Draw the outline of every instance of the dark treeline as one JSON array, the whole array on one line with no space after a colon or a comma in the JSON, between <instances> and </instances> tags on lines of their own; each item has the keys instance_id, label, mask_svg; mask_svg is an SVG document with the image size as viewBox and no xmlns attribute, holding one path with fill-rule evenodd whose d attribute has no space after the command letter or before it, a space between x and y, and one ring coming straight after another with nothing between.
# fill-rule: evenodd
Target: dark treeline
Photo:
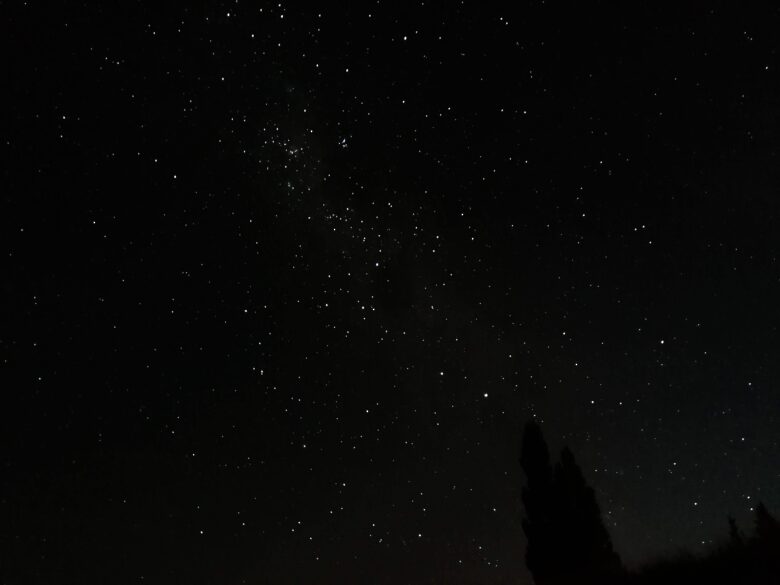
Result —
<instances>
[{"instance_id":1,"label":"dark treeline","mask_svg":"<svg viewBox=\"0 0 780 585\"><path fill-rule=\"evenodd\" d=\"M780 524L761 502L756 508L754 532L747 536L741 533L732 517L727 517L728 531L721 544L702 557L684 553L649 564L636 571L627 570L614 550L593 490L587 483L571 451L564 448L557 463L553 464L540 427L533 421L529 421L524 430L520 461L527 480L521 495L525 512L522 524L527 540L525 561L537 585L675 585L683 583L761 585L780 583Z\"/></svg>"}]
</instances>

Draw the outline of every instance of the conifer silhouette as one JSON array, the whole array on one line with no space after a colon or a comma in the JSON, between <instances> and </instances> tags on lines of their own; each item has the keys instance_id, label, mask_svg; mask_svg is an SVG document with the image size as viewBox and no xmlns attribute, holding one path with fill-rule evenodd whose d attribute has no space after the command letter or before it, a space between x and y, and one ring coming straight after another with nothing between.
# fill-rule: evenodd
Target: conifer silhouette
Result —
<instances>
[{"instance_id":1,"label":"conifer silhouette","mask_svg":"<svg viewBox=\"0 0 780 585\"><path fill-rule=\"evenodd\" d=\"M735 518L729 514L728 518L729 532L729 545L734 548L740 548L743 544L743 540L741 532L738 527Z\"/></svg>"},{"instance_id":2,"label":"conifer silhouette","mask_svg":"<svg viewBox=\"0 0 780 585\"><path fill-rule=\"evenodd\" d=\"M614 552L610 536L603 522L594 490L587 484L571 450L567 447L562 450L560 462L556 465L554 480L556 488L557 503L560 509L562 547L568 564L584 578L589 577L597 579L620 572L621 564L618 555Z\"/></svg>"},{"instance_id":3,"label":"conifer silhouette","mask_svg":"<svg viewBox=\"0 0 780 585\"><path fill-rule=\"evenodd\" d=\"M755 537L760 542L777 544L780 540L780 523L771 515L763 502L760 502L755 509Z\"/></svg>"},{"instance_id":4,"label":"conifer silhouette","mask_svg":"<svg viewBox=\"0 0 780 585\"><path fill-rule=\"evenodd\" d=\"M525 561L537 584L541 585L550 582L560 561L555 555L555 543L557 522L554 517L553 486L553 477L548 448L538 424L531 420L525 426L522 443L520 462L527 479L526 485L522 491L522 499L525 510L522 526L527 538Z\"/></svg>"},{"instance_id":5,"label":"conifer silhouette","mask_svg":"<svg viewBox=\"0 0 780 585\"><path fill-rule=\"evenodd\" d=\"M609 534L603 523L594 491L587 483L569 448L562 450L560 462L556 464L554 471L550 463L549 453L540 428L534 421L529 421L525 427L521 452L521 465L528 481L521 494L526 514L522 524L527 538L526 563L537 585L555 585L574 582L583 584L611 582L623 573L619 556L614 552Z\"/></svg>"}]
</instances>

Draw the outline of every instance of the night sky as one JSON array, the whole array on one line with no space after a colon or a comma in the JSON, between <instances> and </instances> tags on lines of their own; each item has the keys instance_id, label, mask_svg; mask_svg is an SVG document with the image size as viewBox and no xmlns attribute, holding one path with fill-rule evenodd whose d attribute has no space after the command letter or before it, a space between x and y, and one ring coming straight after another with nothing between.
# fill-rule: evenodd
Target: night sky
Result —
<instances>
[{"instance_id":1,"label":"night sky","mask_svg":"<svg viewBox=\"0 0 780 585\"><path fill-rule=\"evenodd\" d=\"M704 3L408 2L261 3L247 1L206 3L7 3L2 7L4 52L0 296L0 573L7 584L207 584L532 583L524 565L519 447L524 422L536 416L554 453L568 444L594 488L616 550L630 567L683 547L697 553L727 535L727 513L748 531L757 501L780 512L780 31L780 12L768 3L722 10Z\"/></svg>"}]
</instances>

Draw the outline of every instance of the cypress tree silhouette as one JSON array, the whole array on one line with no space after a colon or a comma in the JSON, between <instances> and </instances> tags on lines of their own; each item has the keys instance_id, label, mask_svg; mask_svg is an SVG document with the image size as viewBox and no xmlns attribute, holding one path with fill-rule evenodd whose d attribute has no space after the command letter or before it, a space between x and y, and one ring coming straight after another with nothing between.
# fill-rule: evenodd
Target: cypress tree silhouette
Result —
<instances>
[{"instance_id":1,"label":"cypress tree silhouette","mask_svg":"<svg viewBox=\"0 0 780 585\"><path fill-rule=\"evenodd\" d=\"M755 510L755 537L760 542L770 544L780 544L780 523L769 512L763 502L760 502Z\"/></svg>"},{"instance_id":2,"label":"cypress tree silhouette","mask_svg":"<svg viewBox=\"0 0 780 585\"><path fill-rule=\"evenodd\" d=\"M534 421L528 421L524 430L520 462L528 482L521 492L526 515L521 523L527 538L526 564L537 585L558 585L563 583L602 584L617 580L623 574L620 559L613 549L609 534L602 521L599 507L593 490L587 483L570 450L565 448L554 471L550 463L549 452L540 428Z\"/></svg>"},{"instance_id":3,"label":"cypress tree silhouette","mask_svg":"<svg viewBox=\"0 0 780 585\"><path fill-rule=\"evenodd\" d=\"M728 518L729 532L729 545L733 548L740 548L743 544L743 540L741 532L738 527L735 518L729 514Z\"/></svg>"},{"instance_id":4,"label":"cypress tree silhouette","mask_svg":"<svg viewBox=\"0 0 780 585\"><path fill-rule=\"evenodd\" d=\"M553 486L553 477L548 448L538 424L531 420L526 423L523 435L520 462L527 479L526 485L522 490L522 500L525 510L525 516L521 523L527 539L525 562L537 585L552 583L556 572L556 567L560 565L561 559L555 556L555 541L558 523L554 517Z\"/></svg>"},{"instance_id":5,"label":"cypress tree silhouette","mask_svg":"<svg viewBox=\"0 0 780 585\"><path fill-rule=\"evenodd\" d=\"M755 510L755 534L752 540L753 552L752 564L762 577L761 585L770 583L774 584L780 582L780 522L770 514L763 502L759 502Z\"/></svg>"},{"instance_id":6,"label":"cypress tree silhouette","mask_svg":"<svg viewBox=\"0 0 780 585\"><path fill-rule=\"evenodd\" d=\"M567 446L562 450L560 462L556 465L554 479L557 501L560 508L560 540L569 573L577 574L578 583L601 582L605 579L620 574L622 567L620 559L614 551L610 536L602 520L599 506L596 499L594 490L587 484L580 468L576 462L573 454Z\"/></svg>"}]
</instances>

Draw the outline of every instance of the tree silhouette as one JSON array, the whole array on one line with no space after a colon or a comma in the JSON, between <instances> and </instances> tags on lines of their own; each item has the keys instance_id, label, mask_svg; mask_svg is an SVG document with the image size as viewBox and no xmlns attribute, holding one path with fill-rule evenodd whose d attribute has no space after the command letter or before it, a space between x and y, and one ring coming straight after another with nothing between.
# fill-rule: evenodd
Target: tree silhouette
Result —
<instances>
[{"instance_id":1,"label":"tree silhouette","mask_svg":"<svg viewBox=\"0 0 780 585\"><path fill-rule=\"evenodd\" d=\"M780 543L780 523L769 512L763 502L760 502L755 509L755 536L758 542L776 544Z\"/></svg>"},{"instance_id":2,"label":"tree silhouette","mask_svg":"<svg viewBox=\"0 0 780 585\"><path fill-rule=\"evenodd\" d=\"M729 545L734 548L740 548L743 544L743 540L741 532L738 527L735 519L733 516L729 515L727 519L729 527Z\"/></svg>"},{"instance_id":3,"label":"tree silhouette","mask_svg":"<svg viewBox=\"0 0 780 585\"><path fill-rule=\"evenodd\" d=\"M583 580L588 576L596 580L619 573L622 566L618 555L614 552L610 536L603 522L594 491L587 483L569 448L562 449L560 462L556 465L554 479L561 520L560 534L567 564L578 572Z\"/></svg>"},{"instance_id":4,"label":"tree silhouette","mask_svg":"<svg viewBox=\"0 0 780 585\"><path fill-rule=\"evenodd\" d=\"M537 585L556 585L562 583L604 583L621 574L622 568L618 555L614 552L609 534L602 521L599 507L593 490L587 483L569 448L562 450L560 462L552 470L548 449L540 428L535 422L529 421L525 427L521 452L521 465L528 481L522 493L525 515L522 525L527 538L526 564Z\"/></svg>"},{"instance_id":5,"label":"tree silhouette","mask_svg":"<svg viewBox=\"0 0 780 585\"><path fill-rule=\"evenodd\" d=\"M741 585L774 585L780 582L780 521L771 515L762 501L754 510L754 535L743 536L734 518L728 515L728 539L700 555L685 553L655 561L637 570L628 571L623 568L602 518L594 490L588 484L570 449L564 448L557 463L552 466L548 449L539 425L530 420L524 427L520 462L527 479L521 493L525 512L522 524L527 540L525 561L537 585L687 585L694 583Z\"/></svg>"},{"instance_id":6,"label":"tree silhouette","mask_svg":"<svg viewBox=\"0 0 780 585\"><path fill-rule=\"evenodd\" d=\"M525 561L537 584L551 583L561 559L556 558L555 537L558 522L554 516L555 510L553 499L553 475L548 448L539 426L532 420L526 424L523 435L520 462L527 479L526 485L522 491L522 499L525 510L522 526L527 538Z\"/></svg>"},{"instance_id":7,"label":"tree silhouette","mask_svg":"<svg viewBox=\"0 0 780 585\"><path fill-rule=\"evenodd\" d=\"M629 585L688 585L692 583L701 583L709 585L774 585L780 582L780 524L771 515L762 503L755 508L755 533L748 538L742 535L733 517L729 517L729 540L712 548L701 555L695 555L688 553L656 561L643 567L625 582Z\"/></svg>"}]
</instances>

